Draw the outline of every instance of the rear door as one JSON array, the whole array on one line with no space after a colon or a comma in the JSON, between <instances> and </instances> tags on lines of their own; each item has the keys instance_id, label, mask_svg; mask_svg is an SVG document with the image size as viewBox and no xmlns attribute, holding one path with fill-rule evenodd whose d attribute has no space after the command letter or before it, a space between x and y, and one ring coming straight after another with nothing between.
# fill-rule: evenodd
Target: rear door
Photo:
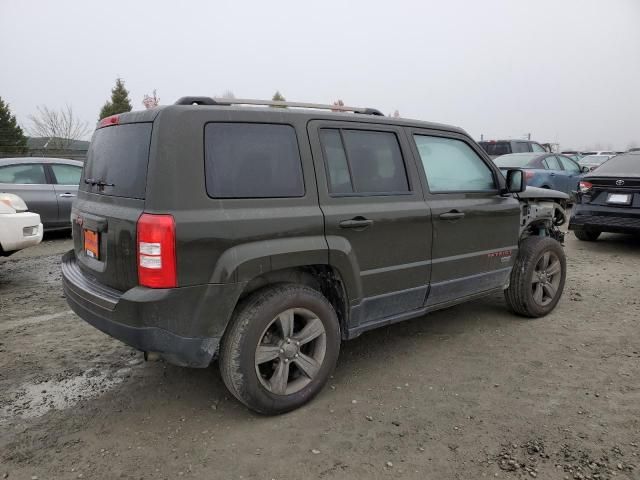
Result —
<instances>
[{"instance_id":1,"label":"rear door","mask_svg":"<svg viewBox=\"0 0 640 480\"><path fill-rule=\"evenodd\" d=\"M543 164L547 170L548 176L548 182L544 182L552 189L564 192L568 192L568 180L567 175L561 164L558 156L554 155L549 155L542 160Z\"/></svg>"},{"instance_id":2,"label":"rear door","mask_svg":"<svg viewBox=\"0 0 640 480\"><path fill-rule=\"evenodd\" d=\"M422 307L430 275L431 228L430 211L425 203L406 136L400 127L351 122L311 121L308 127L316 169L320 205L325 218L325 233L329 248L330 262L341 270L355 270L360 289L355 298L351 298L353 326L369 323Z\"/></svg>"},{"instance_id":3,"label":"rear door","mask_svg":"<svg viewBox=\"0 0 640 480\"><path fill-rule=\"evenodd\" d=\"M28 207L29 211L38 213L45 228L57 227L58 213L57 201L53 185L48 177L43 164L34 162L35 163L22 163L10 165L0 166L0 192L12 193L18 195L24 200Z\"/></svg>"},{"instance_id":4,"label":"rear door","mask_svg":"<svg viewBox=\"0 0 640 480\"><path fill-rule=\"evenodd\" d=\"M146 180L152 127L152 123L125 123L98 128L92 139L80 183L77 200L73 205L71 217L76 257L81 269L103 284L122 291L137 285L137 267L136 234L137 221L145 208Z\"/></svg>"},{"instance_id":5,"label":"rear door","mask_svg":"<svg viewBox=\"0 0 640 480\"><path fill-rule=\"evenodd\" d=\"M463 135L418 129L411 129L412 145L419 162L425 184L427 202L431 209L433 230L431 286L427 300L428 306L446 303L505 286L516 255L519 231L520 211L519 202L511 195L501 196L499 190L499 170L481 155L477 146Z\"/></svg>"},{"instance_id":6,"label":"rear door","mask_svg":"<svg viewBox=\"0 0 640 480\"><path fill-rule=\"evenodd\" d=\"M78 188L82 172L82 167L74 165L50 163L46 165L50 172L53 183L54 190L57 198L58 208L58 222L60 226L70 226L70 222L71 210L73 202L77 196Z\"/></svg>"}]
</instances>

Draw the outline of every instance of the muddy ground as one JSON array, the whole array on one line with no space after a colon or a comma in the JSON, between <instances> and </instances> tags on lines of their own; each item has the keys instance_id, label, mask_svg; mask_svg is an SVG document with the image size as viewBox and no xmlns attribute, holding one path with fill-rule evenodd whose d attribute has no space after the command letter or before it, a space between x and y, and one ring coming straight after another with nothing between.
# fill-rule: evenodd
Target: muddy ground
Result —
<instances>
[{"instance_id":1,"label":"muddy ground","mask_svg":"<svg viewBox=\"0 0 640 480\"><path fill-rule=\"evenodd\" d=\"M43 244L0 261L0 478L262 479L379 478L475 479L480 477L578 479L640 479L640 238L604 234L596 244L582 243L570 235L566 243L569 271L565 294L553 315L533 321L512 316L499 295L368 333L343 345L340 361L331 384L307 407L273 419L252 414L226 392L215 365L205 370L188 370L160 363L143 363L142 355L88 326L70 311L61 292L59 258L72 242L64 236L48 238Z\"/></svg>"}]
</instances>

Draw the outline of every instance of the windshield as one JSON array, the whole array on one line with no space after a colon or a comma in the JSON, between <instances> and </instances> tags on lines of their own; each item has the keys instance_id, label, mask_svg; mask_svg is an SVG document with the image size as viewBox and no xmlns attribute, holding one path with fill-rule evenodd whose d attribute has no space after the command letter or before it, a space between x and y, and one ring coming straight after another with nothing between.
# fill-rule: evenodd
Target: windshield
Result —
<instances>
[{"instance_id":1,"label":"windshield","mask_svg":"<svg viewBox=\"0 0 640 480\"><path fill-rule=\"evenodd\" d=\"M541 156L537 153L530 154L514 154L504 155L494 159L494 162L497 166L502 168L507 167L512 167L523 168L528 166L536 157Z\"/></svg>"},{"instance_id":2,"label":"windshield","mask_svg":"<svg viewBox=\"0 0 640 480\"><path fill-rule=\"evenodd\" d=\"M578 162L581 164L595 164L599 165L603 163L609 159L610 158L609 156L601 155L590 155L585 157L584 157Z\"/></svg>"}]
</instances>

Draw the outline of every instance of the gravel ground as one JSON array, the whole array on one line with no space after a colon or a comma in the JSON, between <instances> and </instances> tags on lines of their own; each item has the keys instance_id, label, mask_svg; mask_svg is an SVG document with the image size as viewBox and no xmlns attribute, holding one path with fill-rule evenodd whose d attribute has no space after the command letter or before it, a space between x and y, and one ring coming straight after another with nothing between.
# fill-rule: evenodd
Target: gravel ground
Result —
<instances>
[{"instance_id":1,"label":"gravel ground","mask_svg":"<svg viewBox=\"0 0 640 480\"><path fill-rule=\"evenodd\" d=\"M289 414L271 418L254 415L227 394L215 365L205 370L187 370L161 363L144 363L140 354L85 324L68 309L60 286L59 256L72 246L69 238L59 235L0 262L0 479L97 478L174 479L179 477L217 479L389 478L470 479L481 478L640 479L640 238L605 234L594 244L580 242L570 235L565 243L569 269L565 293L557 309L545 319L527 320L508 314L502 296L494 296L372 332L343 345L339 364L331 383L310 405Z\"/></svg>"}]
</instances>

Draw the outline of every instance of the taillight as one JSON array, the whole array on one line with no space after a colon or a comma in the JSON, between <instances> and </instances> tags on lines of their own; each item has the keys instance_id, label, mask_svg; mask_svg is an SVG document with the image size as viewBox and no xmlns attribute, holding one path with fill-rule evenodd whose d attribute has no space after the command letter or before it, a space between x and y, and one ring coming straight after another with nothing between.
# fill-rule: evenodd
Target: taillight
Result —
<instances>
[{"instance_id":1,"label":"taillight","mask_svg":"<svg viewBox=\"0 0 640 480\"><path fill-rule=\"evenodd\" d=\"M99 121L97 129L98 128L102 128L108 126L114 125L118 125L119 123L119 116L117 113L116 115L112 115L104 118Z\"/></svg>"},{"instance_id":2,"label":"taillight","mask_svg":"<svg viewBox=\"0 0 640 480\"><path fill-rule=\"evenodd\" d=\"M533 178L535 174L533 171L529 170L524 170L525 174L525 180L527 180L527 181Z\"/></svg>"},{"instance_id":3,"label":"taillight","mask_svg":"<svg viewBox=\"0 0 640 480\"><path fill-rule=\"evenodd\" d=\"M593 187L592 183L587 181L580 181L579 184L579 189L581 193L588 193Z\"/></svg>"},{"instance_id":4,"label":"taillight","mask_svg":"<svg viewBox=\"0 0 640 480\"><path fill-rule=\"evenodd\" d=\"M175 222L173 217L169 215L143 214L137 221L137 247L138 269L138 280L140 285L152 288L172 288L177 286L176 256L175 249Z\"/></svg>"}]
</instances>

